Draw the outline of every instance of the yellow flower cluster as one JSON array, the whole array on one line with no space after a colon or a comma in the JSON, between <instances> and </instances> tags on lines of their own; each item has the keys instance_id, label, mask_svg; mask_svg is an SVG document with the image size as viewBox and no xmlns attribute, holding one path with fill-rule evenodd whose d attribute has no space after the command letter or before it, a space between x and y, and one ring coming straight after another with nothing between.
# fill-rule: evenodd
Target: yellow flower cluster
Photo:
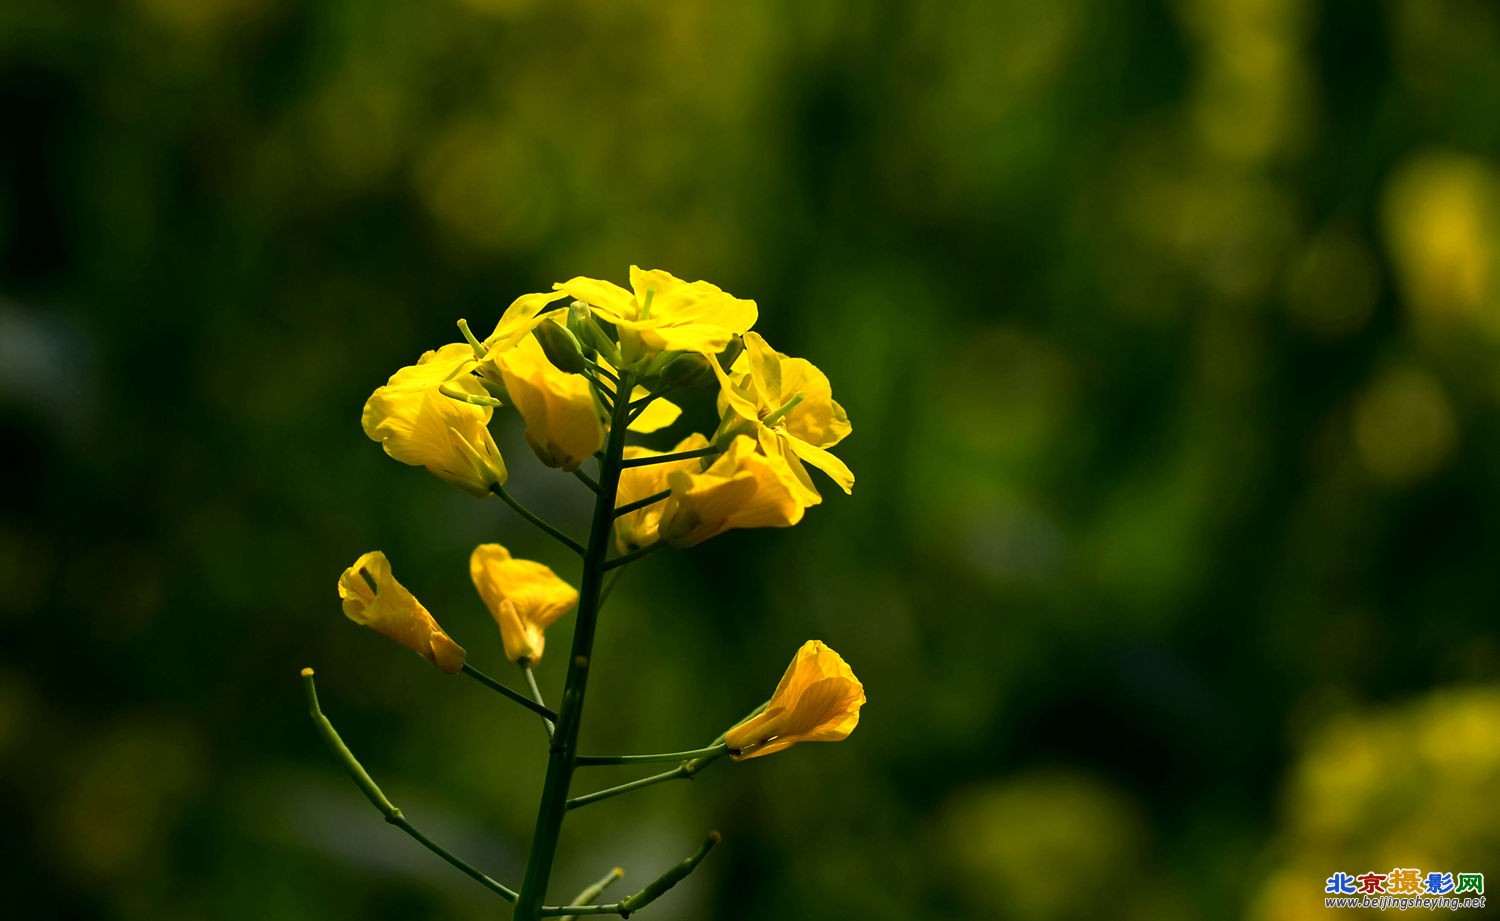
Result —
<instances>
[{"instance_id":1,"label":"yellow flower cluster","mask_svg":"<svg viewBox=\"0 0 1500 921\"><path fill-rule=\"evenodd\" d=\"M684 548L734 528L789 526L799 522L805 509L822 501L806 466L819 468L847 493L853 488L853 472L828 450L849 434L851 426L825 375L808 361L779 353L751 329L757 318L757 305L703 281L686 282L664 271L630 268L630 290L603 280L579 277L554 285L555 292L524 295L510 305L489 337L453 343L423 354L416 364L399 370L365 403L364 431L398 461L422 467L478 497L502 489L509 473L489 430L495 407L512 406L524 422L526 440L543 464L570 472L601 450L608 435L613 400L631 402L630 431L645 434L674 425L681 410L661 395L686 386L717 384L718 426L711 436L688 434L669 453L628 446L627 461L695 451L698 457L625 468L619 483L621 505L669 492L665 500L619 517L614 540L623 553L662 541ZM628 379L629 393L614 391Z\"/></svg>"}]
</instances>

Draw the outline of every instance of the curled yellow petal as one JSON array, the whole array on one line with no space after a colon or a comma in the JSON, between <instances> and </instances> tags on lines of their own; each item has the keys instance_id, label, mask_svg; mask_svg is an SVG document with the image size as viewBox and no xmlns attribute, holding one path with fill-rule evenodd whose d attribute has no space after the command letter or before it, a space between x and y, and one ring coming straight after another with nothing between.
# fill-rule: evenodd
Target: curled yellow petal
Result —
<instances>
[{"instance_id":1,"label":"curled yellow petal","mask_svg":"<svg viewBox=\"0 0 1500 921\"><path fill-rule=\"evenodd\" d=\"M719 406L728 430L755 433L767 457L782 457L813 496L818 494L801 466L805 461L829 475L846 493L851 491L855 477L846 464L826 450L842 441L852 430L845 408L832 397L831 385L823 372L804 359L788 357L772 348L760 335L752 332L744 336L745 350L728 372L712 363L720 384ZM804 495L804 505L815 502ZM771 440L778 441L781 447L772 447Z\"/></svg>"},{"instance_id":2,"label":"curled yellow petal","mask_svg":"<svg viewBox=\"0 0 1500 921\"><path fill-rule=\"evenodd\" d=\"M665 503L659 525L660 537L677 547L693 546L730 529L791 526L801 520L805 505L800 499L794 474L785 464L758 452L756 442L749 437L739 436L732 441L730 447L703 471L675 470L667 477L672 493Z\"/></svg>"},{"instance_id":3,"label":"curled yellow petal","mask_svg":"<svg viewBox=\"0 0 1500 921\"><path fill-rule=\"evenodd\" d=\"M424 354L417 364L400 369L368 398L362 413L362 427L369 438L380 443L389 456L404 463L424 467L441 478L479 497L487 495L494 486L503 485L507 476L505 463L487 428L492 412L489 406L475 405L443 394L442 388L462 395L485 396L484 387L468 372L475 367L472 348L460 342Z\"/></svg>"},{"instance_id":4,"label":"curled yellow petal","mask_svg":"<svg viewBox=\"0 0 1500 921\"><path fill-rule=\"evenodd\" d=\"M621 472L617 494L617 507L625 506L668 489L670 475L679 471L701 471L702 459L692 459L623 468ZM664 500L618 517L615 522L615 543L620 552L625 553L656 543L659 538L659 528L665 507ZM709 444L702 434L695 433L686 437L669 452L659 452L636 446L627 446L623 452L626 459L660 456L664 453L677 453L702 449Z\"/></svg>"},{"instance_id":5,"label":"curled yellow petal","mask_svg":"<svg viewBox=\"0 0 1500 921\"><path fill-rule=\"evenodd\" d=\"M866 701L863 687L846 662L833 650L820 641L811 640L799 649L764 710L732 728L725 735L725 743L737 761L777 752L803 741L837 741L846 738L857 725L860 709Z\"/></svg>"},{"instance_id":6,"label":"curled yellow petal","mask_svg":"<svg viewBox=\"0 0 1500 921\"><path fill-rule=\"evenodd\" d=\"M579 596L577 590L560 578L547 566L538 562L513 558L504 545L484 543L471 553L470 574L479 595L497 623L507 658L514 663L526 660L533 664L540 660L544 649L544 630L575 606Z\"/></svg>"},{"instance_id":7,"label":"curled yellow petal","mask_svg":"<svg viewBox=\"0 0 1500 921\"><path fill-rule=\"evenodd\" d=\"M446 674L454 674L463 667L466 652L446 634L416 598L393 577L389 562L381 551L373 551L363 555L339 577L338 588L344 614L351 620L375 630L411 649L430 661Z\"/></svg>"},{"instance_id":8,"label":"curled yellow petal","mask_svg":"<svg viewBox=\"0 0 1500 921\"><path fill-rule=\"evenodd\" d=\"M570 471L594 454L604 444L605 430L591 385L582 375L563 372L551 363L534 337L527 336L510 349L492 358L511 400L526 423L525 437L539 458L547 465Z\"/></svg>"}]
</instances>

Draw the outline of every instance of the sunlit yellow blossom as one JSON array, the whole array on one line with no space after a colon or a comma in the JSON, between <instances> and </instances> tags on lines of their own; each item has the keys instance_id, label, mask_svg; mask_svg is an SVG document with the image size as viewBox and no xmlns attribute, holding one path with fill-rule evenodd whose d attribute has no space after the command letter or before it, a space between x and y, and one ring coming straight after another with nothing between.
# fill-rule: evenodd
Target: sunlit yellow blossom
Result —
<instances>
[{"instance_id":1,"label":"sunlit yellow blossom","mask_svg":"<svg viewBox=\"0 0 1500 921\"><path fill-rule=\"evenodd\" d=\"M389 561L381 551L372 551L361 556L339 579L338 588L344 614L357 623L369 627L406 646L432 662L445 674L454 674L463 667L466 652L444 632L417 599L393 577Z\"/></svg>"},{"instance_id":2,"label":"sunlit yellow blossom","mask_svg":"<svg viewBox=\"0 0 1500 921\"><path fill-rule=\"evenodd\" d=\"M460 349L472 359L472 351L462 343L425 353L417 364L400 369L366 401L362 415L363 430L371 439L381 443L387 454L398 461L423 468L479 497L506 481L506 466L487 428L493 409L460 401L442 393L439 386L456 393L484 396L483 386L464 370Z\"/></svg>"},{"instance_id":3,"label":"sunlit yellow blossom","mask_svg":"<svg viewBox=\"0 0 1500 921\"><path fill-rule=\"evenodd\" d=\"M596 315L614 325L624 340L626 331L634 333L645 348L656 351L685 351L711 354L721 351L733 336L749 330L758 318L755 301L736 298L705 281L686 282L662 270L644 270L632 265L629 273L633 292L606 281L579 276L555 285L555 289L592 307Z\"/></svg>"},{"instance_id":4,"label":"sunlit yellow blossom","mask_svg":"<svg viewBox=\"0 0 1500 921\"><path fill-rule=\"evenodd\" d=\"M667 476L672 495L664 502L659 525L660 537L677 547L693 546L730 529L762 527L787 527L801 520L804 509L793 472L780 459L770 458L758 452L756 442L748 436L735 437L729 448L700 473L690 467L673 471Z\"/></svg>"},{"instance_id":5,"label":"sunlit yellow blossom","mask_svg":"<svg viewBox=\"0 0 1500 921\"><path fill-rule=\"evenodd\" d=\"M833 650L820 641L812 640L803 645L786 671L764 710L732 728L723 738L736 761L770 754L804 741L837 741L846 738L857 725L860 710L866 699L862 685L844 660Z\"/></svg>"},{"instance_id":6,"label":"sunlit yellow blossom","mask_svg":"<svg viewBox=\"0 0 1500 921\"><path fill-rule=\"evenodd\" d=\"M847 493L851 491L855 476L845 464L826 450L850 434L851 428L845 409L833 398L827 376L805 359L787 357L773 349L755 332L744 335L745 350L727 374L714 362L710 362L721 383L720 409L739 418L730 423L729 430L748 429L753 432L767 457L781 457L798 476L805 492L818 496L798 460L811 464L830 476ZM804 496L804 504L813 504L818 500Z\"/></svg>"},{"instance_id":7,"label":"sunlit yellow blossom","mask_svg":"<svg viewBox=\"0 0 1500 921\"><path fill-rule=\"evenodd\" d=\"M476 548L471 555L470 570L475 587L498 625L507 657L514 663L524 659L533 664L540 660L544 650L544 630L576 605L580 593L542 563L513 558L506 548L498 544L484 544Z\"/></svg>"},{"instance_id":8,"label":"sunlit yellow blossom","mask_svg":"<svg viewBox=\"0 0 1500 921\"><path fill-rule=\"evenodd\" d=\"M669 489L668 476L677 471L701 471L703 461L697 457L692 459L623 468L618 485L616 506L621 507ZM658 502L617 518L614 525L616 546L623 553L656 543L660 524L665 506L664 502ZM693 433L681 441L669 452L659 452L636 446L629 446L624 449L624 459L633 459L698 450L707 446L707 439L701 434Z\"/></svg>"},{"instance_id":9,"label":"sunlit yellow blossom","mask_svg":"<svg viewBox=\"0 0 1500 921\"><path fill-rule=\"evenodd\" d=\"M528 336L511 348L486 360L486 365L497 369L511 401L526 423L525 437L543 463L569 472L595 453L604 443L605 431L592 386L583 375L564 373L551 363L534 337Z\"/></svg>"}]
</instances>

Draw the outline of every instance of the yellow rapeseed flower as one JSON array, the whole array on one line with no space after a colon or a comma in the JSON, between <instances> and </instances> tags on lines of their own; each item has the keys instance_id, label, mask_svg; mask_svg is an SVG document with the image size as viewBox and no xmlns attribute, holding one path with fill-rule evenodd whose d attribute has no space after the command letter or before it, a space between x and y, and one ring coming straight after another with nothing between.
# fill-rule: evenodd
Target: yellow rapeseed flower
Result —
<instances>
[{"instance_id":1,"label":"yellow rapeseed flower","mask_svg":"<svg viewBox=\"0 0 1500 921\"><path fill-rule=\"evenodd\" d=\"M709 362L721 381L720 409L735 418L726 418L727 431L753 433L767 457L783 459L802 485L804 505L814 504L821 499L802 466L803 460L829 475L846 493L851 492L855 477L846 464L826 450L844 439L852 430L845 410L832 396L830 382L821 371L805 359L791 358L771 348L759 334L749 333L744 336L745 349L727 374L714 361Z\"/></svg>"},{"instance_id":2,"label":"yellow rapeseed flower","mask_svg":"<svg viewBox=\"0 0 1500 921\"><path fill-rule=\"evenodd\" d=\"M559 577L547 566L538 562L513 558L504 545L485 544L477 547L471 555L470 572L476 589L498 625L507 658L513 662L526 661L534 665L543 654L545 629L574 607L579 599L579 592Z\"/></svg>"},{"instance_id":3,"label":"yellow rapeseed flower","mask_svg":"<svg viewBox=\"0 0 1500 921\"><path fill-rule=\"evenodd\" d=\"M344 614L355 622L373 629L411 649L430 661L446 674L454 674L462 668L466 657L465 651L446 634L416 598L393 577L389 561L381 551L372 551L361 556L339 577L338 588Z\"/></svg>"},{"instance_id":4,"label":"yellow rapeseed flower","mask_svg":"<svg viewBox=\"0 0 1500 921\"><path fill-rule=\"evenodd\" d=\"M443 394L439 387L474 396L484 396L484 386L467 371L464 362L473 360L472 349L460 342L424 354L415 365L402 368L369 397L362 412L362 427L370 438L380 443L389 456L408 465L422 466L447 481L481 498L506 481L508 471L487 427L493 410L487 406L473 405Z\"/></svg>"},{"instance_id":5,"label":"yellow rapeseed flower","mask_svg":"<svg viewBox=\"0 0 1500 921\"><path fill-rule=\"evenodd\" d=\"M660 537L676 547L690 547L731 529L742 528L791 526L801 520L805 506L799 499L799 483L785 463L758 453L756 441L744 435L733 438L729 448L700 473L690 468L671 471L667 478L672 494L664 503L659 524Z\"/></svg>"},{"instance_id":6,"label":"yellow rapeseed flower","mask_svg":"<svg viewBox=\"0 0 1500 921\"><path fill-rule=\"evenodd\" d=\"M860 710L866 699L862 685L844 660L833 650L820 641L812 640L803 645L788 668L764 710L734 727L725 734L724 740L736 761L770 754L804 741L837 741L846 738L857 725Z\"/></svg>"},{"instance_id":7,"label":"yellow rapeseed flower","mask_svg":"<svg viewBox=\"0 0 1500 921\"><path fill-rule=\"evenodd\" d=\"M703 468L701 458L683 460L624 468L621 472L617 492L617 506L624 506L668 489L670 474L680 471L699 471ZM659 528L665 508L664 502L658 502L618 517L615 522L615 543L622 554L656 543L659 538ZM708 441L702 434L694 433L681 440L670 452L660 452L637 446L626 446L623 457L630 459L660 456L664 453L675 453L697 450L707 447Z\"/></svg>"},{"instance_id":8,"label":"yellow rapeseed flower","mask_svg":"<svg viewBox=\"0 0 1500 921\"><path fill-rule=\"evenodd\" d=\"M715 354L724 349L733 336L749 330L757 320L757 308L754 301L734 297L705 281L686 282L663 270L644 270L632 265L630 269L632 292L605 280L577 277L553 286L559 291L589 305L597 316L611 323L621 333L622 345L632 332L641 345L652 351L681 351Z\"/></svg>"},{"instance_id":9,"label":"yellow rapeseed flower","mask_svg":"<svg viewBox=\"0 0 1500 921\"><path fill-rule=\"evenodd\" d=\"M485 363L497 369L511 401L526 423L525 437L539 458L547 465L570 471L593 455L604 444L605 430L591 384L581 375L564 372L552 364L535 338L528 335L506 351L487 358Z\"/></svg>"}]
</instances>

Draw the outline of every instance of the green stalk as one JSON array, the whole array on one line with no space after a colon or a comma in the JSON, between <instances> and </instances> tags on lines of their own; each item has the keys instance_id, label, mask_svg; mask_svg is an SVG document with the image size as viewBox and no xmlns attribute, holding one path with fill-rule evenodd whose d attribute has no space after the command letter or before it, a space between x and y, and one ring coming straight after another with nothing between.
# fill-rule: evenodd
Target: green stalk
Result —
<instances>
[{"instance_id":1,"label":"green stalk","mask_svg":"<svg viewBox=\"0 0 1500 921\"><path fill-rule=\"evenodd\" d=\"M539 921L567 807L568 793L576 763L578 738L600 603L606 559L612 542L612 526L628 426L629 394L634 384L631 375L622 371L618 390L628 397L614 401L610 431L599 466L598 489L587 546L584 550L580 593L571 654L554 734L525 877L521 886L514 915L515 921Z\"/></svg>"}]
</instances>

